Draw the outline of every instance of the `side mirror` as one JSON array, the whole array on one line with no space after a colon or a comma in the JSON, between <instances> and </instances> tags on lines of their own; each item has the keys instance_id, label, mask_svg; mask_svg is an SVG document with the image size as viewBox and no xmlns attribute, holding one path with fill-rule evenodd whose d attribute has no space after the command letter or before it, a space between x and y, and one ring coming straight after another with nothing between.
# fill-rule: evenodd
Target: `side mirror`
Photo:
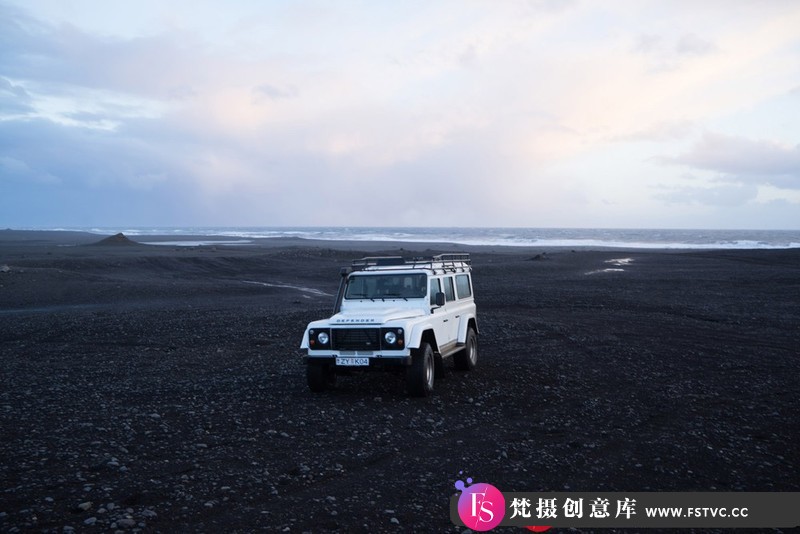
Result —
<instances>
[{"instance_id":1,"label":"side mirror","mask_svg":"<svg viewBox=\"0 0 800 534\"><path fill-rule=\"evenodd\" d=\"M437 292L435 295L435 305L440 307L445 305L446 300L445 298L445 294L442 292Z\"/></svg>"}]
</instances>

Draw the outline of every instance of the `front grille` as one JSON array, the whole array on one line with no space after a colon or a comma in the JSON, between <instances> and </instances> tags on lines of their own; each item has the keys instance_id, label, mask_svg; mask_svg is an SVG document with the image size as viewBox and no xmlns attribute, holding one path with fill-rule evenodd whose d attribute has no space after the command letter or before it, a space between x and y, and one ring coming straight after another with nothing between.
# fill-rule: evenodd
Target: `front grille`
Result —
<instances>
[{"instance_id":1,"label":"front grille","mask_svg":"<svg viewBox=\"0 0 800 534\"><path fill-rule=\"evenodd\" d=\"M348 328L346 329L332 329L332 348L335 350L351 350L372 351L380 349L380 329L374 328Z\"/></svg>"}]
</instances>

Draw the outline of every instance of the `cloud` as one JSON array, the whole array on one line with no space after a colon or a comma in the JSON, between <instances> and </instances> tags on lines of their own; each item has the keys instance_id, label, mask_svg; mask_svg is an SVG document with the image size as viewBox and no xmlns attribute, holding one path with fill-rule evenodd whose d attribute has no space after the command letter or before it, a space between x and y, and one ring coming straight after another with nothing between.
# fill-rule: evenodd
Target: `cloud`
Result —
<instances>
[{"instance_id":1,"label":"cloud","mask_svg":"<svg viewBox=\"0 0 800 534\"><path fill-rule=\"evenodd\" d=\"M700 56L717 52L719 48L715 44L692 33L688 33L681 36L676 44L675 51L680 55Z\"/></svg>"},{"instance_id":2,"label":"cloud","mask_svg":"<svg viewBox=\"0 0 800 534\"><path fill-rule=\"evenodd\" d=\"M257 100L261 100L258 97L263 96L273 100L277 100L289 98L296 98L299 94L297 87L291 85L284 87L280 87L270 84L262 84L255 87L253 91L257 96Z\"/></svg>"},{"instance_id":3,"label":"cloud","mask_svg":"<svg viewBox=\"0 0 800 534\"><path fill-rule=\"evenodd\" d=\"M35 19L20 9L0 4L0 72L11 78L30 81L29 87L50 94L72 91L75 87L88 88L96 92L106 90L145 98L164 98L176 94L185 94L189 85L207 82L214 73L198 66L213 67L223 65L223 59L218 59L218 65L209 65L208 51L203 49L202 41L190 33L175 31L137 38L125 38L91 34L71 24L54 25ZM197 61L200 54L207 56L201 62Z\"/></svg>"},{"instance_id":4,"label":"cloud","mask_svg":"<svg viewBox=\"0 0 800 534\"><path fill-rule=\"evenodd\" d=\"M647 54L655 53L661 51L663 48L663 44L664 40L662 36L650 34L641 34L636 36L635 41L632 47L632 51L636 53Z\"/></svg>"},{"instance_id":5,"label":"cloud","mask_svg":"<svg viewBox=\"0 0 800 534\"><path fill-rule=\"evenodd\" d=\"M194 213L210 224L475 224L527 224L594 220L575 207L603 197L634 222L650 200L647 185L629 183L653 170L650 151L677 154L668 163L705 169L742 168L743 162L727 164L704 140L684 153L672 147L708 127L708 121L753 108L772 94L798 86L791 69L798 15L792 9L739 6L739 11L702 6L690 9L625 0L615 10L589 2L427 3L389 3L355 7L349 3L233 3L222 12L215 3L142 3L139 27L119 32L120 17L104 25L111 12L78 2L68 11L16 0L23 9L0 5L0 104L13 120L0 121L0 172L13 174L15 184L53 175L53 196L68 190L112 199L131 195L142 203L122 207L130 215L166 205L144 197L181 199L169 213ZM696 191L719 205L745 194L744 184L761 183L746 173L725 183L728 191ZM786 157L787 146L770 151L760 147L763 158ZM795 182L784 172L772 172L770 182ZM678 179L663 194L679 200ZM734 140L742 130L723 132ZM659 180L670 168L656 168ZM710 21L696 31L696 20ZM668 63L672 70L652 69Z\"/></svg>"},{"instance_id":6,"label":"cloud","mask_svg":"<svg viewBox=\"0 0 800 534\"><path fill-rule=\"evenodd\" d=\"M44 181L83 188L114 188L122 185L125 189L152 189L155 176L163 176L164 170L170 170L173 177L179 176L179 169L170 163L168 145L156 143L145 143L143 139L117 132L66 125L40 119L0 121L0 155L4 162L4 171L12 171L17 181Z\"/></svg>"},{"instance_id":7,"label":"cloud","mask_svg":"<svg viewBox=\"0 0 800 534\"><path fill-rule=\"evenodd\" d=\"M663 121L644 129L633 132L620 137L616 140L624 142L630 141L635 142L643 141L656 142L661 142L685 139L693 133L697 126L692 121Z\"/></svg>"},{"instance_id":8,"label":"cloud","mask_svg":"<svg viewBox=\"0 0 800 534\"><path fill-rule=\"evenodd\" d=\"M682 165L705 171L712 171L727 176L729 180L744 183L756 183L767 184L790 189L800 189L800 144L794 147L774 142L761 140L752 140L742 137L716 133L706 132L695 146L685 153L673 158L662 158L663 162Z\"/></svg>"},{"instance_id":9,"label":"cloud","mask_svg":"<svg viewBox=\"0 0 800 534\"><path fill-rule=\"evenodd\" d=\"M0 119L4 116L25 115L32 113L35 110L31 104L32 99L28 92L20 85L16 85L4 77L0 77Z\"/></svg>"},{"instance_id":10,"label":"cloud","mask_svg":"<svg viewBox=\"0 0 800 534\"><path fill-rule=\"evenodd\" d=\"M0 156L0 177L8 183L12 180L20 182L28 182L50 184L57 184L62 181L55 176L49 173L32 169L26 162L9 156Z\"/></svg>"},{"instance_id":11,"label":"cloud","mask_svg":"<svg viewBox=\"0 0 800 534\"><path fill-rule=\"evenodd\" d=\"M728 207L741 206L754 199L758 196L758 187L751 184L723 184L707 187L667 187L665 191L656 194L654 198L675 204L699 204L711 206Z\"/></svg>"},{"instance_id":12,"label":"cloud","mask_svg":"<svg viewBox=\"0 0 800 534\"><path fill-rule=\"evenodd\" d=\"M685 33L677 37L667 37L657 34L640 34L635 37L631 50L638 54L655 56L664 61L670 59L674 60L681 56L702 56L718 52L719 48L715 43L694 33Z\"/></svg>"}]
</instances>

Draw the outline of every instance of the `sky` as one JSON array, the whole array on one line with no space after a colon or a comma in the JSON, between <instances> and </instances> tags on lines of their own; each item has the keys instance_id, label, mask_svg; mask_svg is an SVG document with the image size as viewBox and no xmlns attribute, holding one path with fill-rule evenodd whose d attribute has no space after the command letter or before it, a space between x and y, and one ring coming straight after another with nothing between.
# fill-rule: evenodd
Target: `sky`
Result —
<instances>
[{"instance_id":1,"label":"sky","mask_svg":"<svg viewBox=\"0 0 800 534\"><path fill-rule=\"evenodd\" d=\"M375 226L800 229L800 2L789 0L585 0L331 1L205 0L0 0L0 227L229 226Z\"/></svg>"}]
</instances>

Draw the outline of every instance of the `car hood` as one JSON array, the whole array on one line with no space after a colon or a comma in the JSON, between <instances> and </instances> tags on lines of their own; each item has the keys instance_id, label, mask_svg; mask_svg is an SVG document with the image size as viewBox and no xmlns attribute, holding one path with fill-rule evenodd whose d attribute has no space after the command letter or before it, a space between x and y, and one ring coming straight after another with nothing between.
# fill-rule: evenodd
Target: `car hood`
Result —
<instances>
[{"instance_id":1,"label":"car hood","mask_svg":"<svg viewBox=\"0 0 800 534\"><path fill-rule=\"evenodd\" d=\"M381 308L372 310L367 309L361 310L353 310L343 311L331 317L329 322L332 326L337 325L380 324L384 324L392 321L413 318L425 315L425 311L420 309L398 308Z\"/></svg>"}]
</instances>

